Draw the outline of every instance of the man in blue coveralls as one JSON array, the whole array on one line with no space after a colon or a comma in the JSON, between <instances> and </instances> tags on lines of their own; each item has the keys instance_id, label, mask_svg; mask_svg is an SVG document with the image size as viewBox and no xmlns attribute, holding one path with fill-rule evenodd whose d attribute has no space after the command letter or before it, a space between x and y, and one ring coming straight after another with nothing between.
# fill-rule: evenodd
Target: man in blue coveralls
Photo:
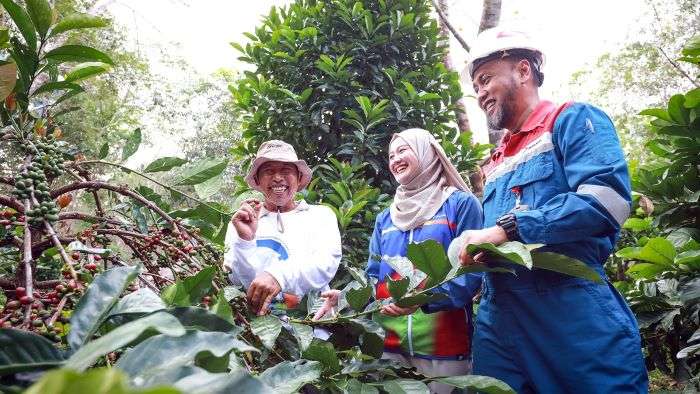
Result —
<instances>
[{"instance_id":1,"label":"man in blue coveralls","mask_svg":"<svg viewBox=\"0 0 700 394\"><path fill-rule=\"evenodd\" d=\"M511 241L546 245L541 250L563 254L583 261L605 277L602 265L612 251L631 206L631 192L627 166L613 124L604 112L588 104L572 103L558 105L539 99L538 88L542 83L543 54L525 33L494 28L481 33L471 50L472 58L468 66L479 105L486 114L490 128L507 130L484 170L486 177L483 201L485 229L468 232L464 245L488 242L495 244ZM539 269L529 270L516 266L516 274L490 273L485 274L483 295L477 317L473 348L474 374L491 376L505 381L520 393L646 393L648 383L636 321L629 308L616 290L606 281L600 284ZM433 311L464 303L453 294L447 301L424 306L424 310ZM463 248L460 257L463 264L471 264L472 258Z\"/></svg>"}]
</instances>

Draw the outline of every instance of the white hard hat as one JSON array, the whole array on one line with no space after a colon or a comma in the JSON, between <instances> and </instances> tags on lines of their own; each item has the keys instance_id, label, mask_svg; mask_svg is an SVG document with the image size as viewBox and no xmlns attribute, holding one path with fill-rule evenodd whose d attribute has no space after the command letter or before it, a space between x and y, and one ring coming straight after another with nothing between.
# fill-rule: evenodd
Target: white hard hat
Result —
<instances>
[{"instance_id":1,"label":"white hard hat","mask_svg":"<svg viewBox=\"0 0 700 394\"><path fill-rule=\"evenodd\" d=\"M539 74L541 65L544 63L544 55L538 44L526 33L518 30L511 30L500 27L497 27L485 30L478 35L470 51L470 59L467 65L467 70L472 79L475 70L485 59L508 56L509 51L520 49L533 52L540 63L533 65Z\"/></svg>"}]
</instances>

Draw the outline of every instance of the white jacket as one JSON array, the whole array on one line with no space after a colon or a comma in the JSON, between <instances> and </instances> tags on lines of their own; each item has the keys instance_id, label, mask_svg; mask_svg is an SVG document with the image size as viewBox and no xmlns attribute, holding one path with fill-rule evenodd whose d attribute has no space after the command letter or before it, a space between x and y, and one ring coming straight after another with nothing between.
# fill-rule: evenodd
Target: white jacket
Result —
<instances>
[{"instance_id":1,"label":"white jacket","mask_svg":"<svg viewBox=\"0 0 700 394\"><path fill-rule=\"evenodd\" d=\"M282 292L302 296L311 290L326 290L330 281L336 273L341 257L341 239L335 215L328 207L308 204L301 200L294 210L279 214L262 208L254 241L247 241L239 238L234 226L229 222L225 243L228 249L224 257L224 265L231 269L230 278L233 284L241 284L247 288L256 276L263 272L267 272L275 278L282 288ZM280 232L278 220L280 214L284 231Z\"/></svg>"}]
</instances>

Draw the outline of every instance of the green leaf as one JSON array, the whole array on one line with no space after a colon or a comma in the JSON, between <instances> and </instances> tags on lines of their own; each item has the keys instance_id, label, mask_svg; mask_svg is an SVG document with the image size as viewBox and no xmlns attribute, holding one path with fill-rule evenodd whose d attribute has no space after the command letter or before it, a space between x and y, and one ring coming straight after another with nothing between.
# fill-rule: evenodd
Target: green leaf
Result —
<instances>
[{"instance_id":1,"label":"green leaf","mask_svg":"<svg viewBox=\"0 0 700 394\"><path fill-rule=\"evenodd\" d=\"M461 376L455 376L436 378L433 381L453 386L462 389L469 389L479 393L490 394L514 394L516 393L507 383L491 377L478 375L463 375Z\"/></svg>"},{"instance_id":2,"label":"green leaf","mask_svg":"<svg viewBox=\"0 0 700 394\"><path fill-rule=\"evenodd\" d=\"M162 335L157 335L147 339L122 356L115 365L133 378L146 378L160 372L193 363L198 355L208 353L216 357L223 357L233 350L244 352L252 351L257 353L256 349L235 338L233 334L218 332L189 331L185 335L176 337Z\"/></svg>"},{"instance_id":3,"label":"green leaf","mask_svg":"<svg viewBox=\"0 0 700 394\"><path fill-rule=\"evenodd\" d=\"M10 62L5 64L0 65L0 101L4 101L12 92L16 84L17 78L17 67L15 63Z\"/></svg>"},{"instance_id":4,"label":"green leaf","mask_svg":"<svg viewBox=\"0 0 700 394\"><path fill-rule=\"evenodd\" d=\"M89 247L81 242L76 240L69 243L66 249L69 252L77 251L86 253L91 254L107 255L111 252L109 249Z\"/></svg>"},{"instance_id":5,"label":"green leaf","mask_svg":"<svg viewBox=\"0 0 700 394\"><path fill-rule=\"evenodd\" d=\"M586 264L576 259L560 254L549 252L534 252L531 254L533 265L532 267L553 271L571 276L590 280L596 283L603 283L603 280L596 271Z\"/></svg>"},{"instance_id":6,"label":"green leaf","mask_svg":"<svg viewBox=\"0 0 700 394\"><path fill-rule=\"evenodd\" d=\"M70 62L96 62L105 63L110 65L114 65L114 63L108 55L96 49L81 45L66 45L53 49L45 54L45 58L55 63Z\"/></svg>"},{"instance_id":7,"label":"green leaf","mask_svg":"<svg viewBox=\"0 0 700 394\"><path fill-rule=\"evenodd\" d=\"M649 240L642 248L639 254L638 259L657 264L663 265L669 267L673 264L674 259L676 255L676 251L672 243L667 239L659 237L656 237Z\"/></svg>"},{"instance_id":8,"label":"green leaf","mask_svg":"<svg viewBox=\"0 0 700 394\"><path fill-rule=\"evenodd\" d=\"M390 293L394 301L400 300L406 293L407 290L410 283L410 278L404 278L397 280L393 280L387 277L387 286Z\"/></svg>"},{"instance_id":9,"label":"green leaf","mask_svg":"<svg viewBox=\"0 0 700 394\"><path fill-rule=\"evenodd\" d=\"M472 256L481 251L485 251L488 256L486 259L488 261L489 259L502 260L524 266L530 269L532 268L532 260L529 251L525 245L519 242L506 242L497 247L494 245L489 243L475 244L470 244L467 249Z\"/></svg>"},{"instance_id":10,"label":"green leaf","mask_svg":"<svg viewBox=\"0 0 700 394\"><path fill-rule=\"evenodd\" d=\"M296 339L302 352L306 350L311 343L314 337L312 327L304 324L294 323L290 323L292 330L292 334Z\"/></svg>"},{"instance_id":11,"label":"green leaf","mask_svg":"<svg viewBox=\"0 0 700 394\"><path fill-rule=\"evenodd\" d=\"M39 35L43 39L46 35L47 31L53 22L53 11L47 0L25 0L28 13Z\"/></svg>"},{"instance_id":12,"label":"green leaf","mask_svg":"<svg viewBox=\"0 0 700 394\"><path fill-rule=\"evenodd\" d=\"M147 220L141 209L141 206L137 204L131 204L131 211L133 219L136 221L139 231L143 234L148 234L148 227Z\"/></svg>"},{"instance_id":13,"label":"green leaf","mask_svg":"<svg viewBox=\"0 0 700 394\"><path fill-rule=\"evenodd\" d=\"M121 160L124 161L130 157L138 150L140 145L142 141L142 136L141 129L137 128L128 136L126 141L122 149L122 155Z\"/></svg>"},{"instance_id":14,"label":"green leaf","mask_svg":"<svg viewBox=\"0 0 700 394\"><path fill-rule=\"evenodd\" d=\"M199 184L220 174L225 170L228 164L228 159L204 159L194 164L190 167L186 169L180 174L179 179L175 186L194 185Z\"/></svg>"},{"instance_id":15,"label":"green leaf","mask_svg":"<svg viewBox=\"0 0 700 394\"><path fill-rule=\"evenodd\" d=\"M324 372L328 372L333 374L337 373L342 369L334 346L329 342L323 341L315 337L307 350L303 352L303 357L309 360L319 361L322 364Z\"/></svg>"},{"instance_id":16,"label":"green leaf","mask_svg":"<svg viewBox=\"0 0 700 394\"><path fill-rule=\"evenodd\" d=\"M430 294L426 293L420 293L413 296L405 297L400 300L396 301L396 305L400 307L420 306L429 303L438 301L446 298L447 296L441 293Z\"/></svg>"},{"instance_id":17,"label":"green leaf","mask_svg":"<svg viewBox=\"0 0 700 394\"><path fill-rule=\"evenodd\" d=\"M313 382L320 378L322 372L320 363L316 361L300 360L295 361L285 361L274 366L264 371L259 378L267 385L274 388L275 393L286 394L291 394L296 393L304 384Z\"/></svg>"},{"instance_id":18,"label":"green leaf","mask_svg":"<svg viewBox=\"0 0 700 394\"><path fill-rule=\"evenodd\" d=\"M344 394L379 394L379 390L375 387L369 384L363 383L356 379L350 379L345 387L343 391Z\"/></svg>"},{"instance_id":19,"label":"green leaf","mask_svg":"<svg viewBox=\"0 0 700 394\"><path fill-rule=\"evenodd\" d=\"M120 326L103 336L84 345L67 360L65 366L82 372L88 368L93 364L101 357L109 353L124 347L131 343L138 338L141 337L143 332L148 330L161 333L168 336L181 336L185 334L185 329L176 318L167 313L161 312L156 313L133 321Z\"/></svg>"},{"instance_id":20,"label":"green leaf","mask_svg":"<svg viewBox=\"0 0 700 394\"><path fill-rule=\"evenodd\" d=\"M677 255L675 260L675 264L680 265L685 265L694 269L700 269L700 250L691 250L684 252Z\"/></svg>"},{"instance_id":21,"label":"green leaf","mask_svg":"<svg viewBox=\"0 0 700 394\"><path fill-rule=\"evenodd\" d=\"M685 98L685 102L684 104L686 108L692 108L697 107L700 103L700 88L696 88L686 93Z\"/></svg>"},{"instance_id":22,"label":"green leaf","mask_svg":"<svg viewBox=\"0 0 700 394\"><path fill-rule=\"evenodd\" d=\"M245 394L270 393L274 392L273 388L266 385L259 379L249 374L243 370L236 370L231 373L210 373L205 371L187 376L175 382L174 386L183 393L192 394L230 394L228 393Z\"/></svg>"},{"instance_id":23,"label":"green leaf","mask_svg":"<svg viewBox=\"0 0 700 394\"><path fill-rule=\"evenodd\" d=\"M282 323L278 317L271 315L266 315L257 317L251 320L250 327L253 333L254 334L259 337L264 346L269 349L273 349L277 338L281 331L282 327Z\"/></svg>"},{"instance_id":24,"label":"green leaf","mask_svg":"<svg viewBox=\"0 0 700 394\"><path fill-rule=\"evenodd\" d=\"M31 21L30 17L24 9L11 0L0 0L0 3L6 10L24 38L31 52L36 51L37 40L36 33L32 22Z\"/></svg>"},{"instance_id":25,"label":"green leaf","mask_svg":"<svg viewBox=\"0 0 700 394\"><path fill-rule=\"evenodd\" d=\"M151 290L147 288L142 288L127 295L120 299L116 305L109 311L109 317L124 314L145 314L167 308L162 299L155 293Z\"/></svg>"},{"instance_id":26,"label":"green leaf","mask_svg":"<svg viewBox=\"0 0 700 394\"><path fill-rule=\"evenodd\" d=\"M452 267L443 248L443 246L436 241L432 240L428 240L420 243L412 243L408 245L407 257L414 265L418 269L428 275L425 285L426 289L432 287L438 284L444 280Z\"/></svg>"},{"instance_id":27,"label":"green leaf","mask_svg":"<svg viewBox=\"0 0 700 394\"><path fill-rule=\"evenodd\" d=\"M53 27L49 36L52 37L69 30L89 28L99 28L108 26L110 22L106 19L86 14L71 14L62 19Z\"/></svg>"},{"instance_id":28,"label":"green leaf","mask_svg":"<svg viewBox=\"0 0 700 394\"><path fill-rule=\"evenodd\" d=\"M239 334L243 329L202 308L196 307L175 307L164 311L176 317L187 330L213 331L229 333L235 335Z\"/></svg>"},{"instance_id":29,"label":"green leaf","mask_svg":"<svg viewBox=\"0 0 700 394\"><path fill-rule=\"evenodd\" d=\"M224 184L224 178L222 173L207 180L201 183L194 185L194 188L199 198L206 200L210 199L213 196L220 191Z\"/></svg>"},{"instance_id":30,"label":"green leaf","mask_svg":"<svg viewBox=\"0 0 700 394\"><path fill-rule=\"evenodd\" d=\"M172 285L169 286L162 291L161 296L168 306L189 306L200 302L202 298L212 290L212 283L215 273L215 268L210 266L203 269L195 275L178 281Z\"/></svg>"},{"instance_id":31,"label":"green leaf","mask_svg":"<svg viewBox=\"0 0 700 394\"><path fill-rule=\"evenodd\" d=\"M104 159L108 156L109 152L109 143L107 142L105 142L101 147L98 154L98 159L100 160Z\"/></svg>"},{"instance_id":32,"label":"green leaf","mask_svg":"<svg viewBox=\"0 0 700 394\"><path fill-rule=\"evenodd\" d=\"M76 350L89 341L107 316L110 310L117 302L120 295L137 276L141 269L141 265L132 267L121 267L113 268L101 274L96 276L94 280L76 306L70 320L71 328L68 334L67 339L71 348Z\"/></svg>"},{"instance_id":33,"label":"green leaf","mask_svg":"<svg viewBox=\"0 0 700 394\"><path fill-rule=\"evenodd\" d=\"M659 274L667 270L664 266L655 264L647 263L636 263L627 269L626 274L632 277L637 278L651 279L655 278Z\"/></svg>"},{"instance_id":34,"label":"green leaf","mask_svg":"<svg viewBox=\"0 0 700 394\"><path fill-rule=\"evenodd\" d=\"M430 392L427 385L421 381L417 380L409 379L394 379L396 380L385 381L383 384L383 388L389 393L404 394L413 394L422 393L429 394Z\"/></svg>"},{"instance_id":35,"label":"green leaf","mask_svg":"<svg viewBox=\"0 0 700 394\"><path fill-rule=\"evenodd\" d=\"M101 368L89 371L83 374L69 369L62 369L48 372L42 376L40 380L30 387L24 394L141 394L181 394L181 392L175 389L162 386L155 388L143 390L134 390L129 387L126 376L122 372L115 368Z\"/></svg>"},{"instance_id":36,"label":"green leaf","mask_svg":"<svg viewBox=\"0 0 700 394\"><path fill-rule=\"evenodd\" d=\"M668 111L669 115L674 122L680 125L688 125L689 121L689 113L688 109L684 105L685 97L681 94L677 94L672 96L668 104Z\"/></svg>"},{"instance_id":37,"label":"green leaf","mask_svg":"<svg viewBox=\"0 0 700 394\"><path fill-rule=\"evenodd\" d=\"M650 229L651 227L651 221L649 220L637 218L629 218L623 223L623 228L631 230L634 232L638 232Z\"/></svg>"},{"instance_id":38,"label":"green leaf","mask_svg":"<svg viewBox=\"0 0 700 394\"><path fill-rule=\"evenodd\" d=\"M154 161L147 165L143 172L148 173L152 173L156 172L167 171L173 168L181 166L189 161L187 160L176 157L162 157Z\"/></svg>"},{"instance_id":39,"label":"green leaf","mask_svg":"<svg viewBox=\"0 0 700 394\"><path fill-rule=\"evenodd\" d=\"M212 306L211 309L212 312L223 319L233 324L234 322L232 311L231 307L225 297L223 292L219 292L215 302Z\"/></svg>"},{"instance_id":40,"label":"green leaf","mask_svg":"<svg viewBox=\"0 0 700 394\"><path fill-rule=\"evenodd\" d=\"M689 346L682 349L677 353L676 358L681 359L686 358L694 355L700 352L700 344L696 344Z\"/></svg>"},{"instance_id":41,"label":"green leaf","mask_svg":"<svg viewBox=\"0 0 700 394\"><path fill-rule=\"evenodd\" d=\"M353 310L358 311L362 311L372 295L372 287L368 285L369 286L362 287L358 289L348 289L346 293L346 299Z\"/></svg>"},{"instance_id":42,"label":"green leaf","mask_svg":"<svg viewBox=\"0 0 700 394\"><path fill-rule=\"evenodd\" d=\"M65 361L62 353L58 351L52 342L41 336L27 331L12 329L0 329L0 376L20 372L53 368L61 365Z\"/></svg>"},{"instance_id":43,"label":"green leaf","mask_svg":"<svg viewBox=\"0 0 700 394\"><path fill-rule=\"evenodd\" d=\"M106 72L110 70L110 66L100 63L85 63L77 66L70 71L65 75L64 80L68 82L74 82L89 78L100 74Z\"/></svg>"},{"instance_id":44,"label":"green leaf","mask_svg":"<svg viewBox=\"0 0 700 394\"><path fill-rule=\"evenodd\" d=\"M653 116L658 118L661 119L671 122L672 120L668 113L666 109L658 108L652 108L650 109L646 109L640 112L639 111L639 115Z\"/></svg>"},{"instance_id":45,"label":"green leaf","mask_svg":"<svg viewBox=\"0 0 700 394\"><path fill-rule=\"evenodd\" d=\"M688 303L697 300L700 296L700 278L696 278L682 284L679 288L679 292L680 300L684 303Z\"/></svg>"},{"instance_id":46,"label":"green leaf","mask_svg":"<svg viewBox=\"0 0 700 394\"><path fill-rule=\"evenodd\" d=\"M65 81L59 81L57 82L48 82L42 85L31 94L34 96L43 93L56 91L57 90L66 90L78 92L82 92L85 90L81 86L71 82Z\"/></svg>"}]
</instances>

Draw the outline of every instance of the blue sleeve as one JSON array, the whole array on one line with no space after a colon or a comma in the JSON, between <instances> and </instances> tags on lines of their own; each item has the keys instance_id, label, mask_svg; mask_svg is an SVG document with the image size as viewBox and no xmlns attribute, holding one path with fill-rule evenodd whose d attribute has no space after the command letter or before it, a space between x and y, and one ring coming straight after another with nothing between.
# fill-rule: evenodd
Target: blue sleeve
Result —
<instances>
[{"instance_id":1,"label":"blue sleeve","mask_svg":"<svg viewBox=\"0 0 700 394\"><path fill-rule=\"evenodd\" d=\"M369 252L368 263L365 271L370 278L380 279L379 277L382 253L381 250L381 228L380 221L384 214L380 213L376 218L372 236L371 236L369 244Z\"/></svg>"},{"instance_id":2,"label":"blue sleeve","mask_svg":"<svg viewBox=\"0 0 700 394\"><path fill-rule=\"evenodd\" d=\"M616 237L622 225L628 216L631 208L631 187L626 162L613 123L604 112L590 105L577 103L563 111L557 120L553 129L552 140L557 158L562 164L568 185L569 191L555 196L536 209L516 213L519 233L525 243L557 244L574 242L593 236L609 236Z\"/></svg>"},{"instance_id":3,"label":"blue sleeve","mask_svg":"<svg viewBox=\"0 0 700 394\"><path fill-rule=\"evenodd\" d=\"M436 288L433 292L445 294L448 298L441 301L427 304L422 307L423 312L428 313L433 313L438 311L461 308L469 304L481 287L482 281L482 273L471 273L462 275L453 279ZM457 226L455 232L455 237L467 230L475 230L482 229L483 223L483 213L481 205L474 195L470 193L458 192L459 196L454 208L454 214Z\"/></svg>"}]
</instances>

